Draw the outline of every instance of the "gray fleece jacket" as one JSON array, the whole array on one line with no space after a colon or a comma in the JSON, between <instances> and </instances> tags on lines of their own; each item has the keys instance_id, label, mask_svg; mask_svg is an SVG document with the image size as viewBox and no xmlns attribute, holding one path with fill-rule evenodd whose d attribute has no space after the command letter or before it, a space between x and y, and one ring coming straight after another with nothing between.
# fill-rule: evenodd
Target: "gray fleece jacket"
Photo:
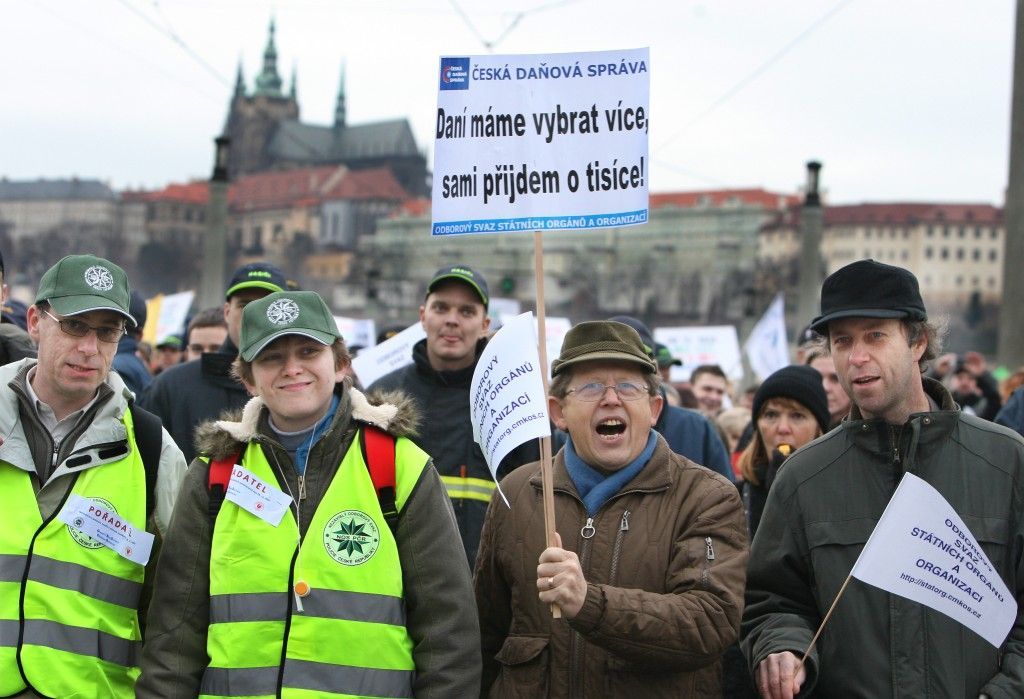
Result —
<instances>
[{"instance_id":1,"label":"gray fleece jacket","mask_svg":"<svg viewBox=\"0 0 1024 699\"><path fill-rule=\"evenodd\" d=\"M409 633L413 641L416 670L415 697L469 697L478 691L480 674L479 631L471 584L450 501L433 465L428 463L400 514L395 533L402 570ZM159 565L137 692L139 698L196 697L208 662L206 642L209 619L209 570L212 530L208 507L208 463L198 457L191 465L177 505ZM305 502L298 525L303 538L361 423L373 424L397 437L415 434L416 416L411 402L401 394L390 394L373 403L346 383L338 385L341 399L331 426L310 450L305 473ZM259 442L269 462L281 464L277 487L287 492L298 492L298 477L288 453L273 439L265 406L259 398L252 399L241 412L201 427L197 435L200 453L217 459L239 452L247 441Z\"/></svg>"}]
</instances>

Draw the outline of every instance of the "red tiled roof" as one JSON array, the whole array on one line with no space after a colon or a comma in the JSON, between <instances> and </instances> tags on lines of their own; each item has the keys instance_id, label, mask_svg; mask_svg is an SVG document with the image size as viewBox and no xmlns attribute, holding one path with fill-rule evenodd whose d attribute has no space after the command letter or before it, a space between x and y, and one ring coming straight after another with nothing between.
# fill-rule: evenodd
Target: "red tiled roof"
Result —
<instances>
[{"instance_id":1,"label":"red tiled roof","mask_svg":"<svg viewBox=\"0 0 1024 699\"><path fill-rule=\"evenodd\" d=\"M1003 222L1002 208L986 204L942 203L898 203L864 203L852 205L826 206L824 210L825 225L862 224L913 224L925 222L930 223L972 223L995 224Z\"/></svg>"},{"instance_id":2,"label":"red tiled roof","mask_svg":"<svg viewBox=\"0 0 1024 699\"><path fill-rule=\"evenodd\" d=\"M799 202L799 195L778 193L757 188L755 189L733 189L654 193L650 194L649 199L651 209L673 206L681 208L692 208L700 205L719 206L740 203L750 206L759 206L769 209L779 209Z\"/></svg>"},{"instance_id":3,"label":"red tiled roof","mask_svg":"<svg viewBox=\"0 0 1024 699\"><path fill-rule=\"evenodd\" d=\"M349 170L343 166L323 166L252 174L241 178L231 187L230 202L235 210L260 210L309 206L328 200L342 199L357 200L379 200L402 201L409 196L388 168L373 168L361 170Z\"/></svg>"},{"instance_id":4,"label":"red tiled roof","mask_svg":"<svg viewBox=\"0 0 1024 699\"><path fill-rule=\"evenodd\" d=\"M136 201L151 202L164 201L202 205L207 205L209 197L209 187L208 182L200 180L182 184L172 183L159 190L148 191L144 190L129 190L121 193L123 201Z\"/></svg>"},{"instance_id":5,"label":"red tiled roof","mask_svg":"<svg viewBox=\"0 0 1024 699\"><path fill-rule=\"evenodd\" d=\"M431 210L431 199L423 197L409 199L402 203L401 207L396 211L394 215L399 215L413 217L428 216Z\"/></svg>"}]
</instances>

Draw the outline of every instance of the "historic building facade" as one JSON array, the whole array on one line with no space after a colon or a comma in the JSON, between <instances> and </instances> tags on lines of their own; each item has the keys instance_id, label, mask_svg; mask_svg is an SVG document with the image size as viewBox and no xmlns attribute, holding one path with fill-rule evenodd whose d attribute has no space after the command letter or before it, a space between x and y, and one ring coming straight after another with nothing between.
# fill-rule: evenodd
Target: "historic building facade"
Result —
<instances>
[{"instance_id":1,"label":"historic building facade","mask_svg":"<svg viewBox=\"0 0 1024 699\"><path fill-rule=\"evenodd\" d=\"M260 73L256 76L252 90L248 90L240 64L224 128L224 134L230 137L229 175L233 179L261 171L342 164L353 170L386 167L406 191L417 196L429 195L429 179L425 156L418 148L408 120L403 118L362 124L348 124L344 72L341 78L332 125L318 125L301 122L294 73L287 92L277 69L277 53L272 20Z\"/></svg>"}]
</instances>

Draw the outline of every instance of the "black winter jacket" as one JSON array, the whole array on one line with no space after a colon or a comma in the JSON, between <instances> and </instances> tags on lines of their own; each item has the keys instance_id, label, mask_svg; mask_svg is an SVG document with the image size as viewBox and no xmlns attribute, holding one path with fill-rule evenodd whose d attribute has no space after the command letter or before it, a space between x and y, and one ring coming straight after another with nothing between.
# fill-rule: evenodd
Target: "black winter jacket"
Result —
<instances>
[{"instance_id":1,"label":"black winter jacket","mask_svg":"<svg viewBox=\"0 0 1024 699\"><path fill-rule=\"evenodd\" d=\"M139 405L161 417L164 426L181 449L187 462L191 463L197 454L194 442L195 429L201 424L219 418L223 412L243 408L250 397L243 384L230 375L231 364L238 355L237 348L228 337L218 353L204 353L201 358L172 367L160 373L143 393Z\"/></svg>"},{"instance_id":2,"label":"black winter jacket","mask_svg":"<svg viewBox=\"0 0 1024 699\"><path fill-rule=\"evenodd\" d=\"M482 450L473 440L469 398L470 384L476 364L457 371L436 371L429 364L425 338L413 347L413 364L396 370L379 379L368 388L370 392L401 390L414 400L422 417L418 435L412 440L433 458L434 464L442 479L465 477L492 481ZM489 496L479 499L458 497L457 489L448 487L452 502L470 568L474 567ZM530 441L511 451L500 464L498 474L499 480L517 467L539 459L539 448L536 441ZM477 360L487 342L482 339L476 349ZM451 486L450 480L445 480L447 486Z\"/></svg>"}]
</instances>

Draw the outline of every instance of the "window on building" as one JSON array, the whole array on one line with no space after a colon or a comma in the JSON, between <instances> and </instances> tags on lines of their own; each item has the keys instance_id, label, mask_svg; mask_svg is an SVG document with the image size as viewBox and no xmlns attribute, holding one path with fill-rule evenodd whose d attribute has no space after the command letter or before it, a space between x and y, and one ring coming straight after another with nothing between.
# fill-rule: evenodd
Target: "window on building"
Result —
<instances>
[{"instance_id":1,"label":"window on building","mask_svg":"<svg viewBox=\"0 0 1024 699\"><path fill-rule=\"evenodd\" d=\"M975 227L974 232L974 238L976 239L980 239L982 235L982 231L980 227Z\"/></svg>"},{"instance_id":2,"label":"window on building","mask_svg":"<svg viewBox=\"0 0 1024 699\"><path fill-rule=\"evenodd\" d=\"M958 275L955 279L955 285L960 288L963 284L963 277Z\"/></svg>"},{"instance_id":3,"label":"window on building","mask_svg":"<svg viewBox=\"0 0 1024 699\"><path fill-rule=\"evenodd\" d=\"M993 241L994 240L998 238L998 229L994 228L990 231L990 237Z\"/></svg>"},{"instance_id":4,"label":"window on building","mask_svg":"<svg viewBox=\"0 0 1024 699\"><path fill-rule=\"evenodd\" d=\"M965 230L963 227L959 227L957 231L958 238L962 238L961 239L965 237Z\"/></svg>"},{"instance_id":5,"label":"window on building","mask_svg":"<svg viewBox=\"0 0 1024 699\"><path fill-rule=\"evenodd\" d=\"M977 248L975 248L972 252L972 257L973 261L980 261L981 257L981 250Z\"/></svg>"},{"instance_id":6,"label":"window on building","mask_svg":"<svg viewBox=\"0 0 1024 699\"><path fill-rule=\"evenodd\" d=\"M989 251L989 261L992 262L996 262L997 260L998 255L997 250L993 249Z\"/></svg>"},{"instance_id":7,"label":"window on building","mask_svg":"<svg viewBox=\"0 0 1024 699\"><path fill-rule=\"evenodd\" d=\"M989 277L988 280L988 286L991 288L995 288L996 284L996 280L995 277Z\"/></svg>"},{"instance_id":8,"label":"window on building","mask_svg":"<svg viewBox=\"0 0 1024 699\"><path fill-rule=\"evenodd\" d=\"M957 248L956 253L956 259L959 260L963 260L965 255L965 252L963 248Z\"/></svg>"},{"instance_id":9,"label":"window on building","mask_svg":"<svg viewBox=\"0 0 1024 699\"><path fill-rule=\"evenodd\" d=\"M933 249L929 246L924 249L924 255L925 259L932 259L933 255Z\"/></svg>"},{"instance_id":10,"label":"window on building","mask_svg":"<svg viewBox=\"0 0 1024 699\"><path fill-rule=\"evenodd\" d=\"M900 254L900 258L902 262L908 260L909 256L907 249L903 249Z\"/></svg>"},{"instance_id":11,"label":"window on building","mask_svg":"<svg viewBox=\"0 0 1024 699\"><path fill-rule=\"evenodd\" d=\"M931 238L932 237L933 237L936 231L937 227L936 226L932 226L927 228L926 233L927 237Z\"/></svg>"},{"instance_id":12,"label":"window on building","mask_svg":"<svg viewBox=\"0 0 1024 699\"><path fill-rule=\"evenodd\" d=\"M943 247L940 251L940 258L943 260L948 260L949 258L949 252L948 248Z\"/></svg>"},{"instance_id":13,"label":"window on building","mask_svg":"<svg viewBox=\"0 0 1024 699\"><path fill-rule=\"evenodd\" d=\"M942 231L943 238L949 238L950 234L950 232L949 228L944 227L943 226Z\"/></svg>"}]
</instances>

